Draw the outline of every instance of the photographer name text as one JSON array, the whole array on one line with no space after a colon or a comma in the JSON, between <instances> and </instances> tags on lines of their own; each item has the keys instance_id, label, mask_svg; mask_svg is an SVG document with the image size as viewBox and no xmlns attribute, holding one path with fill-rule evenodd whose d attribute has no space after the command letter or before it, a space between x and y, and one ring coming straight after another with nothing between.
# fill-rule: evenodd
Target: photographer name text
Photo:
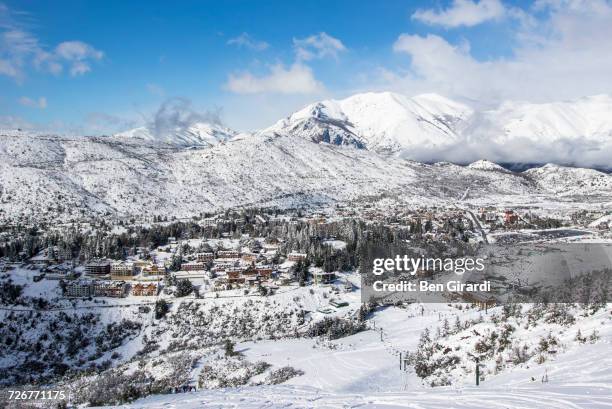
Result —
<instances>
[{"instance_id":1,"label":"photographer name text","mask_svg":"<svg viewBox=\"0 0 612 409\"><path fill-rule=\"evenodd\" d=\"M432 283L426 280L421 280L417 282L402 280L403 281L388 283L390 282L376 281L373 284L373 290L377 292L463 292L491 292L491 283L487 280L480 283L466 283L456 280L452 280L445 283Z\"/></svg>"}]
</instances>

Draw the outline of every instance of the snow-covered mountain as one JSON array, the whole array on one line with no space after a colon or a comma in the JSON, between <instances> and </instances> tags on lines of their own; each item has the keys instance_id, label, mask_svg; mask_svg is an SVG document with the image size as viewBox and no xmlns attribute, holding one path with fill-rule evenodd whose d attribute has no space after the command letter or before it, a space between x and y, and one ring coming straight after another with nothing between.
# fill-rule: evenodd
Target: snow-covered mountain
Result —
<instances>
[{"instance_id":1,"label":"snow-covered mountain","mask_svg":"<svg viewBox=\"0 0 612 409\"><path fill-rule=\"evenodd\" d=\"M160 215L187 217L204 212L239 206L276 206L285 207L323 205L381 194L394 195L407 202L420 205L454 203L463 198L477 204L526 203L535 198L549 197L551 201L574 195L576 200L587 201L592 196L612 197L612 176L596 171L572 168L533 170L522 173L491 171L493 165L468 167L445 163L427 165L348 146L319 143L294 135L255 135L204 148L188 149L131 138L39 136L24 133L16 135L0 135L0 220L46 220L87 218L93 215L145 216ZM564 176L560 179L553 176L562 172Z\"/></svg>"},{"instance_id":2,"label":"snow-covered mountain","mask_svg":"<svg viewBox=\"0 0 612 409\"><path fill-rule=\"evenodd\" d=\"M608 167L612 144L612 99L604 95L556 104L506 104L497 110L478 112L462 104L431 94L411 98L391 93L367 93L336 101L330 100L310 105L271 127L251 135L240 135L219 125L199 123L164 133L142 128L111 137L64 137L13 131L0 131L0 220L52 219L59 214L66 218L83 218L94 214L191 216L200 212L247 205L301 206L351 200L370 195L394 194L414 203L454 202L462 198L481 204L526 203L534 197L556 200L561 197L585 202L595 196L609 201L612 196L612 176L595 170L549 165L519 173L506 170L494 162L505 159L534 163L546 161L551 152L559 155L559 163L578 162L586 158ZM449 154L450 159L429 165L408 160L413 152ZM468 166L453 165L457 163L475 161Z\"/></svg>"},{"instance_id":3,"label":"snow-covered mountain","mask_svg":"<svg viewBox=\"0 0 612 409\"><path fill-rule=\"evenodd\" d=\"M505 102L495 109L479 110L435 94L425 94L410 98L397 94L385 92L358 94L342 100L327 100L312 104L260 132L262 134L279 134L300 136L313 141L355 146L383 153L393 153L409 159L428 162L445 161L468 163L484 157L503 163L542 163L551 162L593 167L609 168L612 151L612 97L605 95L587 97L572 101L538 104L522 102Z\"/></svg>"},{"instance_id":4,"label":"snow-covered mountain","mask_svg":"<svg viewBox=\"0 0 612 409\"><path fill-rule=\"evenodd\" d=\"M570 101L536 104L525 102L508 102L501 104L498 109L483 112L486 119L498 127L501 132L495 135L499 139L526 138L539 142L552 142L562 139L573 139L582 138L593 141L608 142L612 136L612 97L608 95L597 95Z\"/></svg>"},{"instance_id":5,"label":"snow-covered mountain","mask_svg":"<svg viewBox=\"0 0 612 409\"><path fill-rule=\"evenodd\" d=\"M509 172L508 170L501 166L495 163L488 160L479 160L477 161L472 163L467 166L471 169L472 169L492 171L505 172Z\"/></svg>"},{"instance_id":6,"label":"snow-covered mountain","mask_svg":"<svg viewBox=\"0 0 612 409\"><path fill-rule=\"evenodd\" d=\"M299 135L317 142L326 142L338 145L352 145L379 152L396 152L416 147L423 148L443 147L456 142L458 138L458 130L463 122L471 116L472 110L464 105L434 94L425 94L411 98L390 92L358 94L342 100L328 100L312 104L260 132Z\"/></svg>"},{"instance_id":7,"label":"snow-covered mountain","mask_svg":"<svg viewBox=\"0 0 612 409\"><path fill-rule=\"evenodd\" d=\"M176 127L172 129L156 129L151 126L144 126L132 129L115 135L120 138L137 138L148 141L164 143L179 146L211 146L220 142L224 142L236 136L237 132L218 124L202 122L198 122L186 127Z\"/></svg>"}]
</instances>

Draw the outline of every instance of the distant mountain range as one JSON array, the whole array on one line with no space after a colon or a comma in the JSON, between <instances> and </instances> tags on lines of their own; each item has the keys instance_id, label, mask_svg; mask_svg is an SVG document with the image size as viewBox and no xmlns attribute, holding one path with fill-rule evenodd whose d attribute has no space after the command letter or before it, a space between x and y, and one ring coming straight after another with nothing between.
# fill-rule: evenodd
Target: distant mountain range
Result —
<instances>
[{"instance_id":1,"label":"distant mountain range","mask_svg":"<svg viewBox=\"0 0 612 409\"><path fill-rule=\"evenodd\" d=\"M423 94L411 98L390 92L358 94L342 100L327 100L311 104L267 128L254 132L253 135L293 135L317 142L350 146L428 163L443 161L465 164L484 158L500 163L512 163L517 170L524 164L543 164L548 162L605 169L611 168L612 144L612 97L605 95L587 97L572 101L538 104L523 102L505 102L494 109L480 110L435 94ZM118 134L122 137L134 137L181 146L208 146L234 139L238 133L217 124L195 123L190 126L160 132L144 127Z\"/></svg>"},{"instance_id":2,"label":"distant mountain range","mask_svg":"<svg viewBox=\"0 0 612 409\"><path fill-rule=\"evenodd\" d=\"M361 201L376 197L394 197L410 206L449 206L461 202L479 206L532 206L588 208L601 206L612 201L612 176L591 169L569 168L551 164L519 173L510 172L489 161L479 161L466 167L444 162L425 164L367 149L319 142L299 135L266 133L231 139L213 146L189 148L135 138L115 137L67 137L0 131L0 222L15 223L37 221L57 223L66 220L85 220L94 216L140 217L158 215L181 218L232 207L299 207L330 206L338 202Z\"/></svg>"},{"instance_id":3,"label":"distant mountain range","mask_svg":"<svg viewBox=\"0 0 612 409\"><path fill-rule=\"evenodd\" d=\"M507 103L495 110L479 111L431 93L411 98L391 93L367 93L336 101L330 100L312 104L267 128L251 134L240 134L217 124L196 123L163 132L140 128L110 137L66 137L9 130L0 132L0 221L49 221L85 219L93 215L138 216L164 215L182 217L238 206L264 206L295 207L324 205L382 195L392 195L412 205L454 204L460 199L476 205L530 205L543 202L549 207L570 202L582 207L601 206L612 201L612 176L592 169L545 164L548 158L559 164L589 162L610 167L612 132L612 99L606 96L584 98L577 101L538 105ZM517 172L522 163L530 163L531 169ZM514 166L510 169L498 165L504 160Z\"/></svg>"}]
</instances>

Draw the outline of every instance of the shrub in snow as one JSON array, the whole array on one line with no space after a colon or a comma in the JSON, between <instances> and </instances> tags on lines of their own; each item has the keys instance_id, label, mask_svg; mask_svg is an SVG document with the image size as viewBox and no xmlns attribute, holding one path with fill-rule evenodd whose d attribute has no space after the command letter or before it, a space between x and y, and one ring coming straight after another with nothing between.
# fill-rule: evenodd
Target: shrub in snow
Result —
<instances>
[{"instance_id":1,"label":"shrub in snow","mask_svg":"<svg viewBox=\"0 0 612 409\"><path fill-rule=\"evenodd\" d=\"M264 381L265 384L269 384L274 385L286 382L288 380L294 377L303 375L304 373L302 370L296 369L290 366L286 366L270 372L266 377Z\"/></svg>"},{"instance_id":2,"label":"shrub in snow","mask_svg":"<svg viewBox=\"0 0 612 409\"><path fill-rule=\"evenodd\" d=\"M191 294L194 290L194 289L193 285L189 279L178 279L176 283L176 296L179 297L184 297Z\"/></svg>"},{"instance_id":3,"label":"shrub in snow","mask_svg":"<svg viewBox=\"0 0 612 409\"><path fill-rule=\"evenodd\" d=\"M198 380L199 389L212 389L230 387L234 387L246 385L253 376L263 373L270 365L264 362L259 362L253 363L248 361L241 357L227 357L214 360L205 365L200 374Z\"/></svg>"},{"instance_id":4,"label":"shrub in snow","mask_svg":"<svg viewBox=\"0 0 612 409\"><path fill-rule=\"evenodd\" d=\"M329 318L331 317L327 317L323 320L315 323L308 329L308 335L312 337L327 335L331 340L342 338L356 333L366 329L365 323L337 317Z\"/></svg>"}]
</instances>

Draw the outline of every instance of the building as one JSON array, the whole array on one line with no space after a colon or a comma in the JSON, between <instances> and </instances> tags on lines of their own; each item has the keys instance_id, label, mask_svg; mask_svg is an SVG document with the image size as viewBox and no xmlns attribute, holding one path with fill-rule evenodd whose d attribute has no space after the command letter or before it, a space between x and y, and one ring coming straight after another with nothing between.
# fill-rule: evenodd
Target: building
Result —
<instances>
[{"instance_id":1,"label":"building","mask_svg":"<svg viewBox=\"0 0 612 409\"><path fill-rule=\"evenodd\" d=\"M156 296L158 293L158 287L157 285L153 283L147 284L142 284L138 283L132 287L132 295L135 296Z\"/></svg>"},{"instance_id":2,"label":"building","mask_svg":"<svg viewBox=\"0 0 612 409\"><path fill-rule=\"evenodd\" d=\"M135 275L136 269L133 263L119 262L121 263L113 263L111 266L111 279L120 281L125 280L132 280L134 275Z\"/></svg>"},{"instance_id":3,"label":"building","mask_svg":"<svg viewBox=\"0 0 612 409\"><path fill-rule=\"evenodd\" d=\"M93 289L91 283L86 281L77 281L66 285L64 293L64 297L75 298L85 298L89 297L93 295Z\"/></svg>"},{"instance_id":4,"label":"building","mask_svg":"<svg viewBox=\"0 0 612 409\"><path fill-rule=\"evenodd\" d=\"M251 263L249 262L254 262L256 261L258 256L256 254L250 253L246 253L242 255L241 259L246 262Z\"/></svg>"},{"instance_id":5,"label":"building","mask_svg":"<svg viewBox=\"0 0 612 409\"><path fill-rule=\"evenodd\" d=\"M95 281L93 284L93 296L98 297L111 297L118 298L125 297L127 288L127 285L123 282L101 281Z\"/></svg>"},{"instance_id":6,"label":"building","mask_svg":"<svg viewBox=\"0 0 612 409\"><path fill-rule=\"evenodd\" d=\"M332 272L316 271L313 274L313 279L315 284L329 284L336 278L335 273Z\"/></svg>"},{"instance_id":7,"label":"building","mask_svg":"<svg viewBox=\"0 0 612 409\"><path fill-rule=\"evenodd\" d=\"M189 262L187 263L182 263L181 266L181 270L186 271L197 271L206 270L206 264L201 262Z\"/></svg>"},{"instance_id":8,"label":"building","mask_svg":"<svg viewBox=\"0 0 612 409\"><path fill-rule=\"evenodd\" d=\"M232 250L221 250L217 252L217 258L240 258L240 254L238 251Z\"/></svg>"},{"instance_id":9,"label":"building","mask_svg":"<svg viewBox=\"0 0 612 409\"><path fill-rule=\"evenodd\" d=\"M259 267L255 269L257 273L262 279L270 279L273 273L273 268Z\"/></svg>"},{"instance_id":10,"label":"building","mask_svg":"<svg viewBox=\"0 0 612 409\"><path fill-rule=\"evenodd\" d=\"M509 225L510 224L514 224L519 221L517 220L519 219L518 214L514 213L515 212L511 210L507 210L504 214L504 220L505 224Z\"/></svg>"},{"instance_id":11,"label":"building","mask_svg":"<svg viewBox=\"0 0 612 409\"><path fill-rule=\"evenodd\" d=\"M349 303L345 301L337 300L332 300L328 303L332 306L336 308L340 308L349 306Z\"/></svg>"},{"instance_id":12,"label":"building","mask_svg":"<svg viewBox=\"0 0 612 409\"><path fill-rule=\"evenodd\" d=\"M96 276L106 275L110 274L111 270L111 265L109 261L103 260L93 260L85 265L85 272L87 275Z\"/></svg>"},{"instance_id":13,"label":"building","mask_svg":"<svg viewBox=\"0 0 612 409\"><path fill-rule=\"evenodd\" d=\"M165 270L163 270L156 264L150 264L142 268L142 274L145 276L150 276L161 275L165 273Z\"/></svg>"},{"instance_id":14,"label":"building","mask_svg":"<svg viewBox=\"0 0 612 409\"><path fill-rule=\"evenodd\" d=\"M497 300L494 296L484 293L480 293L464 291L461 295L461 297L464 301L472 304L476 306L481 309L487 309L493 307L497 304Z\"/></svg>"},{"instance_id":15,"label":"building","mask_svg":"<svg viewBox=\"0 0 612 409\"><path fill-rule=\"evenodd\" d=\"M304 253L292 252L288 254L287 258L289 261L293 261L297 262L298 261L305 260L308 254Z\"/></svg>"},{"instance_id":16,"label":"building","mask_svg":"<svg viewBox=\"0 0 612 409\"><path fill-rule=\"evenodd\" d=\"M76 278L76 274L72 271L68 269L54 269L44 274L45 275L45 279L50 280L72 280Z\"/></svg>"},{"instance_id":17,"label":"building","mask_svg":"<svg viewBox=\"0 0 612 409\"><path fill-rule=\"evenodd\" d=\"M146 260L135 260L133 263L134 267L138 269L142 269L151 265L151 262Z\"/></svg>"},{"instance_id":18,"label":"building","mask_svg":"<svg viewBox=\"0 0 612 409\"><path fill-rule=\"evenodd\" d=\"M245 282L245 277L242 276L241 271L237 270L230 270L232 271L227 271L227 281L231 284L244 284Z\"/></svg>"},{"instance_id":19,"label":"building","mask_svg":"<svg viewBox=\"0 0 612 409\"><path fill-rule=\"evenodd\" d=\"M196 254L197 262L204 263L214 260L214 254L211 252L205 252L203 253L198 253L197 256Z\"/></svg>"},{"instance_id":20,"label":"building","mask_svg":"<svg viewBox=\"0 0 612 409\"><path fill-rule=\"evenodd\" d=\"M495 223L497 220L497 214L493 212L487 211L482 214L482 218L485 222L490 223Z\"/></svg>"}]
</instances>

